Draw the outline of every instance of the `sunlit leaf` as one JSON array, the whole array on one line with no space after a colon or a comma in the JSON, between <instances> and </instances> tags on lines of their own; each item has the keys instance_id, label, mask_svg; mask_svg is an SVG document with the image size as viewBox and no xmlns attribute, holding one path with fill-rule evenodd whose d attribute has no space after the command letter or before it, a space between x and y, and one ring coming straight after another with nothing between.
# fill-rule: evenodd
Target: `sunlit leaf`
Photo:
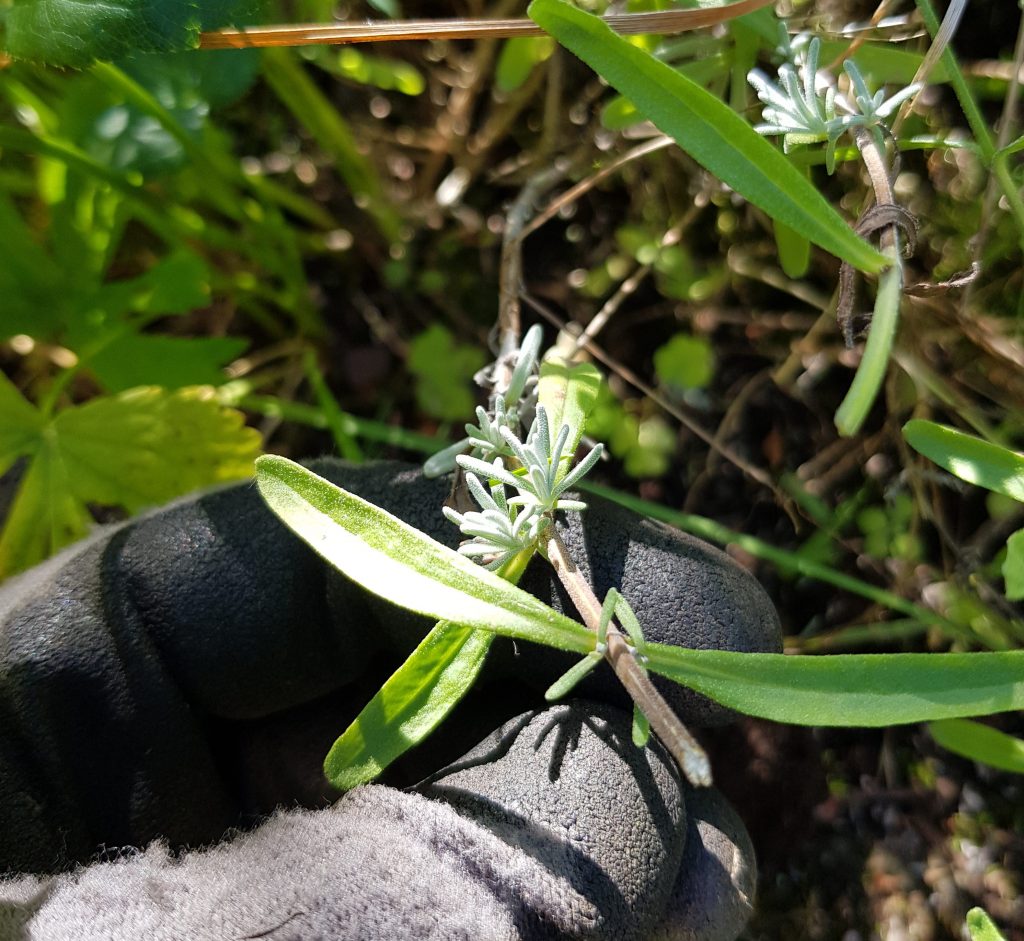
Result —
<instances>
[{"instance_id":1,"label":"sunlit leaf","mask_svg":"<svg viewBox=\"0 0 1024 941\"><path fill-rule=\"evenodd\" d=\"M1024 741L986 725L964 719L950 719L929 723L929 730L937 743L948 750L974 761L981 762L995 768L1024 775Z\"/></svg>"},{"instance_id":2,"label":"sunlit leaf","mask_svg":"<svg viewBox=\"0 0 1024 941\"><path fill-rule=\"evenodd\" d=\"M687 650L651 643L645 647L649 669L694 689L737 711L779 722L816 726L883 726L949 718L984 715L1024 708L1024 652L837 655L833 656L799 656Z\"/></svg>"},{"instance_id":3,"label":"sunlit leaf","mask_svg":"<svg viewBox=\"0 0 1024 941\"><path fill-rule=\"evenodd\" d=\"M970 933L971 941L1005 941L1004 937L999 931L986 912L978 906L967 912L967 925Z\"/></svg>"},{"instance_id":4,"label":"sunlit leaf","mask_svg":"<svg viewBox=\"0 0 1024 941\"><path fill-rule=\"evenodd\" d=\"M430 734L471 686L479 673L495 634L442 621L435 626L399 669L388 680L329 751L324 764L325 775L338 789L347 790L373 780L395 759Z\"/></svg>"},{"instance_id":5,"label":"sunlit leaf","mask_svg":"<svg viewBox=\"0 0 1024 941\"><path fill-rule=\"evenodd\" d=\"M440 621L377 693L331 748L324 765L326 776L338 789L347 790L374 779L395 759L428 736L453 709L475 682L495 635L489 631L455 625L447 621ZM499 574L512 584L517 583L534 552L528 549L504 565Z\"/></svg>"},{"instance_id":6,"label":"sunlit leaf","mask_svg":"<svg viewBox=\"0 0 1024 941\"><path fill-rule=\"evenodd\" d=\"M96 398L83 405L61 411L49 422L36 421L33 440L28 440L29 421L23 418L21 451L31 457L0 538L0 578L31 565L86 533L91 522L88 505L122 507L132 513L206 486L250 476L260 443L259 432L245 427L241 413L221 407L213 398L211 388L193 388L172 392L148 386L110 397Z\"/></svg>"},{"instance_id":7,"label":"sunlit leaf","mask_svg":"<svg viewBox=\"0 0 1024 941\"><path fill-rule=\"evenodd\" d=\"M1007 542L1007 552L1002 569L1004 580L1006 597L1012 601L1024 600L1024 529L1012 533Z\"/></svg>"},{"instance_id":8,"label":"sunlit leaf","mask_svg":"<svg viewBox=\"0 0 1024 941\"><path fill-rule=\"evenodd\" d=\"M587 652L594 647L594 637L586 628L549 608L544 603L384 511L281 456L263 456L256 461L259 490L273 511L294 531L331 564L366 589L406 609L435 618L574 651Z\"/></svg>"},{"instance_id":9,"label":"sunlit leaf","mask_svg":"<svg viewBox=\"0 0 1024 941\"><path fill-rule=\"evenodd\" d=\"M913 448L952 474L967 482L1024 502L1024 455L949 427L925 420L913 419L903 427L904 437Z\"/></svg>"},{"instance_id":10,"label":"sunlit leaf","mask_svg":"<svg viewBox=\"0 0 1024 941\"><path fill-rule=\"evenodd\" d=\"M534 0L528 11L532 19L602 76L607 82L634 102L641 114L674 139L694 159L745 198L808 239L864 271L877 272L888 266L888 260L858 236L805 177L776 149L753 130L747 122L702 87L617 35L600 19L559 0Z\"/></svg>"},{"instance_id":11,"label":"sunlit leaf","mask_svg":"<svg viewBox=\"0 0 1024 941\"><path fill-rule=\"evenodd\" d=\"M585 430L587 418L595 406L601 385L601 373L590 363L570 364L556 357L550 357L541 364L537 399L547 412L552 443L556 439L563 425L568 424L571 430L564 453L571 455L576 449Z\"/></svg>"}]
</instances>

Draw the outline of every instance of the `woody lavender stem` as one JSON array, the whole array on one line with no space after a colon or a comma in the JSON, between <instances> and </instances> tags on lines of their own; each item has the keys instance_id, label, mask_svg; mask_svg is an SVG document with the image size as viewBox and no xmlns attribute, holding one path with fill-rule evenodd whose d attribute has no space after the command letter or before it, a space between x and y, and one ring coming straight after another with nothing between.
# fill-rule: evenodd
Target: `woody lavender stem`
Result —
<instances>
[{"instance_id":1,"label":"woody lavender stem","mask_svg":"<svg viewBox=\"0 0 1024 941\"><path fill-rule=\"evenodd\" d=\"M647 717L651 728L668 750L689 782L695 786L710 786L712 782L710 763L706 754L656 688L636 658L634 650L618 627L613 623L608 626L606 658L618 678L637 705ZM575 564L552 523L542 536L545 554L587 626L596 633L599 627L602 607L592 589Z\"/></svg>"}]
</instances>

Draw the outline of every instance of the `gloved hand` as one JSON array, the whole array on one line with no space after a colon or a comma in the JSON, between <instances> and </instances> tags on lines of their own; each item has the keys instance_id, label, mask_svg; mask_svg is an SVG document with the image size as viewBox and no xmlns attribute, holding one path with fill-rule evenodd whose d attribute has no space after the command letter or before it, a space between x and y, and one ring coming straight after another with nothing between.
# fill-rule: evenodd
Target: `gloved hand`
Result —
<instances>
[{"instance_id":1,"label":"gloved hand","mask_svg":"<svg viewBox=\"0 0 1024 941\"><path fill-rule=\"evenodd\" d=\"M0 589L0 871L29 874L0 885L0 938L78 939L391 938L734 938L748 916L754 881L753 855L744 828L719 794L688 789L660 745L635 749L619 691L600 670L585 691L592 700L535 712L542 691L576 658L498 638L481 681L442 729L389 772L385 784L421 783L411 791L376 785L355 790L337 803L319 768L327 747L431 625L367 594L327 567L265 509L254 487L242 485L191 498L83 542ZM563 539L600 594L617 585L638 612L648 639L696 647L778 651L780 630L770 602L753 579L718 551L596 499L563 529ZM325 459L312 468L452 546L461 536L438 512L447 487L402 464L350 466ZM668 683L663 689L688 723L723 719L719 708ZM549 570L535 563L521 585L571 612ZM282 809L256 829L207 850L180 850L215 843L230 828L296 802L319 810ZM159 838L145 853L122 853L64 875L45 876L121 847L142 847ZM454 764L441 768L502 722L501 728Z\"/></svg>"}]
</instances>

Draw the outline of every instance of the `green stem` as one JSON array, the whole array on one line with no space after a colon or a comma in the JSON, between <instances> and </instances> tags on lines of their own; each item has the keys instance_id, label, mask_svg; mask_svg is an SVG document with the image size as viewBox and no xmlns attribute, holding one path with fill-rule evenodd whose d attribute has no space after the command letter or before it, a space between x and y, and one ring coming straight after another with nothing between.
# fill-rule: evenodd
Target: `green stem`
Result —
<instances>
[{"instance_id":1,"label":"green stem","mask_svg":"<svg viewBox=\"0 0 1024 941\"><path fill-rule=\"evenodd\" d=\"M935 612L892 593L840 572L806 557L773 546L755 537L734 531L713 520L700 516L686 513L610 488L585 482L580 485L580 489L607 499L643 515L669 524L699 537L723 546L731 544L758 558L776 565L782 572L791 572L829 584L939 629L951 638L963 641L976 642L977 638L971 632L955 622Z\"/></svg>"},{"instance_id":2,"label":"green stem","mask_svg":"<svg viewBox=\"0 0 1024 941\"><path fill-rule=\"evenodd\" d=\"M355 426L349 415L342 410L337 400L328 387L318 366L315 354L309 349L305 354L303 362L305 374L316 397L327 425L343 458L357 463L365 460L364 455L353 434Z\"/></svg>"},{"instance_id":3,"label":"green stem","mask_svg":"<svg viewBox=\"0 0 1024 941\"><path fill-rule=\"evenodd\" d=\"M264 50L264 78L281 101L334 159L339 173L357 200L364 200L367 208L382 235L391 242L398 241L401 221L398 214L385 198L381 181L374 167L359 151L352 131L332 103L327 99L288 49L275 48Z\"/></svg>"},{"instance_id":4,"label":"green stem","mask_svg":"<svg viewBox=\"0 0 1024 941\"><path fill-rule=\"evenodd\" d=\"M221 387L219 397L223 404L270 417L279 418L320 429L329 430L329 422L322 409L308 404L288 401L277 397L244 393L236 394L231 383ZM448 442L380 422L355 416L345 413L341 421L347 434L353 437L403 448L417 453L432 454L444 447Z\"/></svg>"}]
</instances>

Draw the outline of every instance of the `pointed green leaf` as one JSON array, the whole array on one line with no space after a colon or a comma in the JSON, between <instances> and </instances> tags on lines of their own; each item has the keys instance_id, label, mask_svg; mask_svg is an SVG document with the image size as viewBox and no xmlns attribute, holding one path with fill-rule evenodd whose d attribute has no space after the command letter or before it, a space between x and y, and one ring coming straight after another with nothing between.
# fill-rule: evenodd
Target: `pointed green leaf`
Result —
<instances>
[{"instance_id":1,"label":"pointed green leaf","mask_svg":"<svg viewBox=\"0 0 1024 941\"><path fill-rule=\"evenodd\" d=\"M1024 455L949 427L925 420L913 419L903 427L904 437L913 448L952 474L965 481L1024 502Z\"/></svg>"},{"instance_id":2,"label":"pointed green leaf","mask_svg":"<svg viewBox=\"0 0 1024 941\"><path fill-rule=\"evenodd\" d=\"M986 912L978 906L967 912L967 925L970 933L971 941L1005 941L1004 937L999 931Z\"/></svg>"},{"instance_id":3,"label":"pointed green leaf","mask_svg":"<svg viewBox=\"0 0 1024 941\"><path fill-rule=\"evenodd\" d=\"M493 632L456 625L441 620L377 693L332 747L325 760L324 769L329 780L340 789L347 790L373 780L392 762L407 750L422 741L445 719L475 682L495 636ZM518 582L534 553L532 548L519 554L502 567L499 575L513 585Z\"/></svg>"},{"instance_id":4,"label":"pointed green leaf","mask_svg":"<svg viewBox=\"0 0 1024 941\"><path fill-rule=\"evenodd\" d=\"M936 742L948 750L974 761L981 762L995 768L1024 775L1024 741L986 725L964 719L950 719L929 723L929 730Z\"/></svg>"},{"instance_id":5,"label":"pointed green leaf","mask_svg":"<svg viewBox=\"0 0 1024 941\"><path fill-rule=\"evenodd\" d=\"M795 166L736 113L696 83L614 33L601 19L558 0L534 0L528 11L530 17L635 104L639 112L674 140L701 165L773 218L863 271L877 272L888 266L890 261L859 237Z\"/></svg>"},{"instance_id":6,"label":"pointed green leaf","mask_svg":"<svg viewBox=\"0 0 1024 941\"><path fill-rule=\"evenodd\" d=\"M569 424L571 431L564 452L568 456L574 453L584 432L587 418L595 406L602 379L599 370L590 363L570 364L556 356L545 360L541 365L537 399L545 408L548 415L550 435L553 444L563 424Z\"/></svg>"},{"instance_id":7,"label":"pointed green leaf","mask_svg":"<svg viewBox=\"0 0 1024 941\"><path fill-rule=\"evenodd\" d=\"M687 650L649 642L645 648L649 670L670 678L740 712L780 722L816 726L884 726L930 720L983 715L1024 708L1024 651L980 653L799 656Z\"/></svg>"},{"instance_id":8,"label":"pointed green leaf","mask_svg":"<svg viewBox=\"0 0 1024 941\"><path fill-rule=\"evenodd\" d=\"M433 731L476 680L495 634L441 620L431 631L404 663L389 679L332 747L325 760L324 771L330 782L343 791L373 780L394 760Z\"/></svg>"},{"instance_id":9,"label":"pointed green leaf","mask_svg":"<svg viewBox=\"0 0 1024 941\"><path fill-rule=\"evenodd\" d=\"M432 617L582 653L593 650L594 636L586 628L558 613L539 600L375 506L321 478L297 464L279 456L263 456L256 461L257 481L261 494L277 515L331 564L366 589L402 607Z\"/></svg>"},{"instance_id":10,"label":"pointed green leaf","mask_svg":"<svg viewBox=\"0 0 1024 941\"><path fill-rule=\"evenodd\" d=\"M4 474L19 456L28 453L37 447L44 422L44 418L38 410L26 400L8 378L0 371L0 475Z\"/></svg>"},{"instance_id":11,"label":"pointed green leaf","mask_svg":"<svg viewBox=\"0 0 1024 941\"><path fill-rule=\"evenodd\" d=\"M1003 563L1002 570L1004 578L1006 597L1012 601L1024 600L1024 529L1012 533L1007 542L1007 553Z\"/></svg>"},{"instance_id":12,"label":"pointed green leaf","mask_svg":"<svg viewBox=\"0 0 1024 941\"><path fill-rule=\"evenodd\" d=\"M62 411L48 424L40 427L30 463L0 537L0 578L36 563L87 532L91 521L88 504L124 507L132 512L166 501L198 488L250 476L261 438L255 430L245 427L242 413L221 407L213 398L213 389L195 388L172 392L149 387L99 399Z\"/></svg>"}]
</instances>

